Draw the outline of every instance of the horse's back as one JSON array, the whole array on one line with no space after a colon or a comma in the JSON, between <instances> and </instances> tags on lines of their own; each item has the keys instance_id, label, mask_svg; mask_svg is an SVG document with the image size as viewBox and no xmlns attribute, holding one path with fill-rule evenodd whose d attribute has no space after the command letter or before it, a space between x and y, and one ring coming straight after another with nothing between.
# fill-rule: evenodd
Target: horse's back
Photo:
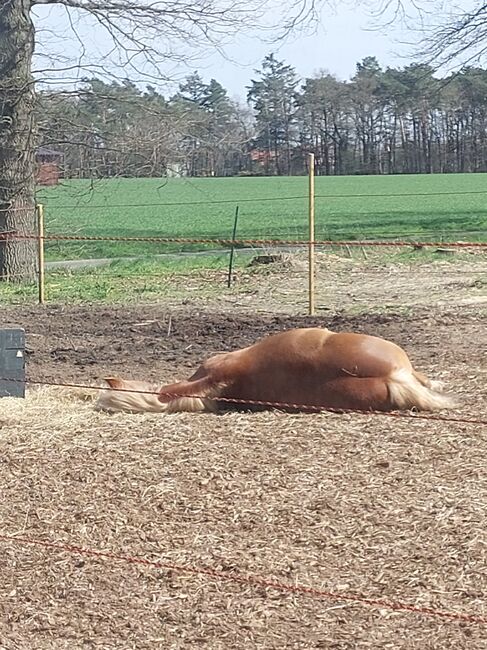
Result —
<instances>
[{"instance_id":1,"label":"horse's back","mask_svg":"<svg viewBox=\"0 0 487 650\"><path fill-rule=\"evenodd\" d=\"M334 378L343 376L372 377L386 377L395 370L400 368L411 369L411 364L405 352L394 343L374 336L354 333L335 333L325 328L300 328L272 335L243 350L239 358L253 372L272 370L276 372L300 372L326 378Z\"/></svg>"}]
</instances>

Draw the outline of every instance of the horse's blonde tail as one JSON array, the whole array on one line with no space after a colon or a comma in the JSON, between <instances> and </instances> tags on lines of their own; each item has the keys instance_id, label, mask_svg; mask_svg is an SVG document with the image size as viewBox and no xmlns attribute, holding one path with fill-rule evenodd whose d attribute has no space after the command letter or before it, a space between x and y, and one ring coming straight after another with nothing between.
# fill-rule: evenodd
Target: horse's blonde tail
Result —
<instances>
[{"instance_id":1,"label":"horse's blonde tail","mask_svg":"<svg viewBox=\"0 0 487 650\"><path fill-rule=\"evenodd\" d=\"M441 383L431 382L421 375L420 377L416 377L416 372L412 372L406 369L400 369L393 372L388 379L386 383L388 388L390 401L393 408L402 409L408 409L415 408L422 411L433 411L456 408L458 405L457 400L452 396L441 393L438 389Z\"/></svg>"}]
</instances>

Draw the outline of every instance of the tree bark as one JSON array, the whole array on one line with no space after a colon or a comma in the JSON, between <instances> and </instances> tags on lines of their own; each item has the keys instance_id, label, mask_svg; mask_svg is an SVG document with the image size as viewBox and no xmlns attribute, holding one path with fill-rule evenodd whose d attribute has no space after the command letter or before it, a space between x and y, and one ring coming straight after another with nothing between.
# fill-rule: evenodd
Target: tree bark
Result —
<instances>
[{"instance_id":1,"label":"tree bark","mask_svg":"<svg viewBox=\"0 0 487 650\"><path fill-rule=\"evenodd\" d=\"M35 200L36 138L33 115L34 111L35 93L31 68L34 45L34 28L30 15L30 0L7 0L0 9L0 232L11 231L20 234L33 234L36 230ZM34 278L37 268L36 241L32 239L0 239L0 279L11 279L15 281Z\"/></svg>"}]
</instances>

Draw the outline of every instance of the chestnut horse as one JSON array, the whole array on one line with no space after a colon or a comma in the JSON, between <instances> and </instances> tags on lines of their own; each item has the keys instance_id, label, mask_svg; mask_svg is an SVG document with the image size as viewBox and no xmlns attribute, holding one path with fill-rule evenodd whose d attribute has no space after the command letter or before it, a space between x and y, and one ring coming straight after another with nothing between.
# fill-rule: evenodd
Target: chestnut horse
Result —
<instances>
[{"instance_id":1,"label":"chestnut horse","mask_svg":"<svg viewBox=\"0 0 487 650\"><path fill-rule=\"evenodd\" d=\"M111 377L105 380L113 390L107 390L101 393L97 403L98 410L137 412L215 412L232 409L262 410L273 406L253 404L251 402L267 402L281 405L283 411L307 411L306 407L386 411L412 408L431 411L455 407L453 398L441 393L442 383L432 381L414 369L406 353L394 343L377 337L354 333L336 333L324 328L302 328L285 331L265 338L246 348L213 356L206 360L188 380L162 386ZM232 403L231 399L242 400L243 404Z\"/></svg>"}]
</instances>

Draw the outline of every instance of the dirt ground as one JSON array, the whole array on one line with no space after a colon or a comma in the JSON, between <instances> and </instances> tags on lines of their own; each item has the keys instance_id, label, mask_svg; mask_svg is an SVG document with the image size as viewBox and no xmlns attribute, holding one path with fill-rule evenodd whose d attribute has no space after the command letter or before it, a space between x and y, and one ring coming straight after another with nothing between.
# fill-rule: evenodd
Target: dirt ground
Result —
<instances>
[{"instance_id":1,"label":"dirt ground","mask_svg":"<svg viewBox=\"0 0 487 650\"><path fill-rule=\"evenodd\" d=\"M128 555L298 583L328 591L347 593L487 617L487 429L478 425L359 415L293 415L278 413L211 415L110 415L93 412L92 394L85 390L31 387L25 400L3 399L0 403L0 533L66 543ZM172 571L3 541L0 563L0 649L11 650L207 648L312 649L485 649L486 626L330 598L320 599ZM475 304L454 304L357 315L329 310L314 318L265 313L270 305L254 297L253 309L225 311L224 303L179 305L10 307L2 309L2 326L25 326L28 340L28 375L34 380L98 383L105 374L164 381L186 377L207 354L244 345L270 332L301 325L323 325L332 329L360 331L387 337L405 347L417 367L444 382L462 399L462 407L450 415L487 419L487 319Z\"/></svg>"},{"instance_id":2,"label":"dirt ground","mask_svg":"<svg viewBox=\"0 0 487 650\"><path fill-rule=\"evenodd\" d=\"M163 305L117 306L48 306L44 308L35 306L2 308L2 325L6 327L24 326L27 334L27 366L29 378L33 380L99 381L103 376L117 374L127 377L163 381L183 378L209 355L247 345L270 333L294 327L311 326L324 326L337 331L358 331L388 338L405 347L415 364L437 376L450 375L456 388L462 390L461 382L456 381L452 365L469 372L465 365L472 362L475 368L485 363L487 340L485 329L486 319L474 306L431 311L419 308L407 315L400 313L366 314L354 316L339 314L310 317L305 316L226 313L187 307L167 307Z\"/></svg>"}]
</instances>

